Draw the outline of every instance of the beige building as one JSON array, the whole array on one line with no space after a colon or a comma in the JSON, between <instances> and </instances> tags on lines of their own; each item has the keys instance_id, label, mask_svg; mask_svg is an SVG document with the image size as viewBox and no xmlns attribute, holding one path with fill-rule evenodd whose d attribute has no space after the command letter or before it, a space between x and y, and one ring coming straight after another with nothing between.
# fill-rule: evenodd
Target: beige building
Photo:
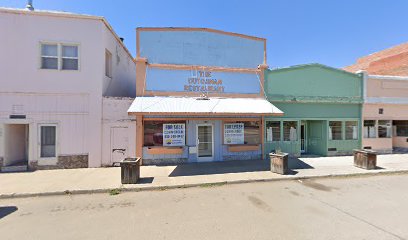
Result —
<instances>
[{"instance_id":1,"label":"beige building","mask_svg":"<svg viewBox=\"0 0 408 240\"><path fill-rule=\"evenodd\" d=\"M363 122L363 148L376 150L376 151L389 153L395 151L408 151L408 77L394 76L370 75L366 74L364 79L365 83L364 93Z\"/></svg>"}]
</instances>

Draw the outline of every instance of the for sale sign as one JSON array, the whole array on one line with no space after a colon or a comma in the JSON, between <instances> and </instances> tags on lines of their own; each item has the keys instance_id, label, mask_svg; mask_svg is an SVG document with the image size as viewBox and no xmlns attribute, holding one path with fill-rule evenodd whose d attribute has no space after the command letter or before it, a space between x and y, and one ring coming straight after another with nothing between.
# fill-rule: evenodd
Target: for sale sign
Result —
<instances>
[{"instance_id":1,"label":"for sale sign","mask_svg":"<svg viewBox=\"0 0 408 240\"><path fill-rule=\"evenodd\" d=\"M183 123L174 123L170 124L163 124L163 146L185 146L185 124Z\"/></svg>"}]
</instances>

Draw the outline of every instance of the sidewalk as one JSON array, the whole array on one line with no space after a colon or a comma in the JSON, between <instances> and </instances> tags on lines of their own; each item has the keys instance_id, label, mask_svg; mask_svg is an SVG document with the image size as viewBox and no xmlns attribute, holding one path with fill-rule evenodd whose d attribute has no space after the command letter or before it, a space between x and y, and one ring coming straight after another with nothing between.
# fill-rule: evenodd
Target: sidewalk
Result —
<instances>
[{"instance_id":1,"label":"sidewalk","mask_svg":"<svg viewBox=\"0 0 408 240\"><path fill-rule=\"evenodd\" d=\"M204 163L190 164L175 166L142 166L140 184L122 185L120 181L120 168L96 168L61 170L45 170L32 172L12 173L0 173L0 198L21 197L48 195L55 195L71 193L88 193L107 192L112 189L121 189L125 191L138 191L168 188L189 187L225 183L235 183L312 178L334 176L342 176L385 173L408 172L408 154L392 154L388 155L379 155L377 159L378 170L366 170L353 167L353 156L331 157L301 158L297 160L292 159L289 164L293 171L288 175L275 174L269 171L269 161L239 161Z\"/></svg>"}]
</instances>

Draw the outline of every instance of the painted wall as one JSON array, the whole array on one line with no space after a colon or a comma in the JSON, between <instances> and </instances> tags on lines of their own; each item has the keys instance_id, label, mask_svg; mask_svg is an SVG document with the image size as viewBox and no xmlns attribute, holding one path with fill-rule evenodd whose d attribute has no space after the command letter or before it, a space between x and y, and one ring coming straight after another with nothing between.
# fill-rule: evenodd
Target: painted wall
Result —
<instances>
[{"instance_id":1,"label":"painted wall","mask_svg":"<svg viewBox=\"0 0 408 240\"><path fill-rule=\"evenodd\" d=\"M371 149L376 151L383 152L391 152L393 148L393 139L391 138L363 138L363 148L366 147L371 147Z\"/></svg>"},{"instance_id":2,"label":"painted wall","mask_svg":"<svg viewBox=\"0 0 408 240\"><path fill-rule=\"evenodd\" d=\"M274 105L284 112L284 116L281 118L301 118L308 119L331 118L359 118L361 114L361 104L347 104L325 103L299 103L281 102L277 102L271 101Z\"/></svg>"},{"instance_id":3,"label":"painted wall","mask_svg":"<svg viewBox=\"0 0 408 240\"><path fill-rule=\"evenodd\" d=\"M367 97L371 97L392 98L405 98L406 101L408 97L408 79L406 80L393 80L385 78L381 79L377 78L372 78L368 77L367 86Z\"/></svg>"},{"instance_id":4,"label":"painted wall","mask_svg":"<svg viewBox=\"0 0 408 240\"><path fill-rule=\"evenodd\" d=\"M408 148L408 137L396 137L396 136L392 138L392 143L393 147L402 148Z\"/></svg>"},{"instance_id":5,"label":"painted wall","mask_svg":"<svg viewBox=\"0 0 408 240\"><path fill-rule=\"evenodd\" d=\"M136 91L136 66L133 60L115 38L108 28L104 27L103 30L103 42L105 47L112 55L112 77L110 78L103 74L103 96L124 97L135 97ZM103 69L106 68L104 64Z\"/></svg>"},{"instance_id":6,"label":"painted wall","mask_svg":"<svg viewBox=\"0 0 408 240\"><path fill-rule=\"evenodd\" d=\"M363 116L364 120L408 120L408 79L396 77L386 77L388 76L380 77L381 76L373 77L368 76L366 82L367 87L366 90L365 102L363 110ZM395 148L408 148L408 142L406 142L407 137L398 137L394 132L392 138L363 138L363 146L369 146L374 150L382 152L391 152ZM380 109L384 110L380 115Z\"/></svg>"},{"instance_id":7,"label":"painted wall","mask_svg":"<svg viewBox=\"0 0 408 240\"><path fill-rule=\"evenodd\" d=\"M328 125L329 121L342 121L343 123L347 120L361 122L363 95L363 76L349 73L341 70L318 64L308 64L285 68L265 71L265 87L268 100L284 112L284 116L277 118L267 118L266 121L280 121L282 120L298 122L298 141L290 141L266 142L266 153L271 150L279 148L283 151L296 155L300 155L301 146L300 137L300 122L305 121L307 125L307 154L328 155L349 154L355 148L359 148L361 144L361 124L359 124L359 140L328 140ZM343 125L343 139L345 139L345 129ZM328 151L329 148L336 149L336 151Z\"/></svg>"},{"instance_id":8,"label":"painted wall","mask_svg":"<svg viewBox=\"0 0 408 240\"><path fill-rule=\"evenodd\" d=\"M113 164L112 159L112 154L113 128L122 128L126 129L127 133L127 137L126 152L123 157L136 157L136 138L134 137L136 133L135 116L127 115L127 110L130 106L133 101L133 98L126 98L104 97L103 100L103 107L102 130L102 166L110 166Z\"/></svg>"},{"instance_id":9,"label":"painted wall","mask_svg":"<svg viewBox=\"0 0 408 240\"><path fill-rule=\"evenodd\" d=\"M257 40L234 36L227 34L213 32L192 30L178 31L162 31L158 30L152 31L143 31L143 29L138 29L139 33L140 47L140 57L148 59L149 63L169 64L192 65L244 68L255 68L259 65L264 63L264 40Z\"/></svg>"},{"instance_id":10,"label":"painted wall","mask_svg":"<svg viewBox=\"0 0 408 240\"><path fill-rule=\"evenodd\" d=\"M260 77L255 73L220 72L212 71L210 72L210 76L206 77L200 77L200 73L196 70L174 70L155 68L148 68L146 75L146 90L155 91L186 92L207 92L200 87L210 86L213 87L213 91L217 91L216 88L220 90L224 93L239 93L258 94L260 91ZM205 84L205 81L210 81L215 83L213 84ZM206 90L210 92L212 90Z\"/></svg>"},{"instance_id":11,"label":"painted wall","mask_svg":"<svg viewBox=\"0 0 408 240\"><path fill-rule=\"evenodd\" d=\"M344 71L328 67L318 64L311 64L309 65L301 65L292 67L273 70L266 70L265 74L265 86L266 92L270 101L286 101L309 102L316 102L320 103L327 102L362 103L362 77L358 75L349 73Z\"/></svg>"},{"instance_id":12,"label":"painted wall","mask_svg":"<svg viewBox=\"0 0 408 240\"><path fill-rule=\"evenodd\" d=\"M102 127L102 98L103 94L117 95L121 91L104 83L105 71L105 49L117 45L110 41L117 41L106 36L106 27L102 21L97 19L85 19L49 16L38 13L31 13L24 10L13 13L7 13L0 9L0 29L2 29L2 43L0 47L0 66L3 66L2 88L0 90L0 123L13 123L22 121L9 119L10 114L25 114L27 118L24 122L30 125L29 161L35 161L39 159L38 146L38 132L39 124L46 123L57 124L58 144L57 150L59 155L89 155L89 167L101 167ZM40 68L40 42L50 42L74 44L79 44L79 71L44 70ZM113 79L119 82L125 82L134 83L134 74L131 70L123 72L129 77L122 81L124 75L117 74L126 67L130 57L118 50L122 65L118 67ZM123 95L130 95L128 89ZM129 64L130 68L135 67Z\"/></svg>"}]
</instances>

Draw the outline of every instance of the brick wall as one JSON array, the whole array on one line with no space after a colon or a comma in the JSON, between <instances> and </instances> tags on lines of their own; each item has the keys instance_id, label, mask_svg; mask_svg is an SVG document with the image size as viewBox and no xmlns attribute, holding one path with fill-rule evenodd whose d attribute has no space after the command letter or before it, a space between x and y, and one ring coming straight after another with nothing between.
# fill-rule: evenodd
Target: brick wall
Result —
<instances>
[{"instance_id":1,"label":"brick wall","mask_svg":"<svg viewBox=\"0 0 408 240\"><path fill-rule=\"evenodd\" d=\"M355 72L359 70L366 70L369 74L378 75L389 75L408 76L408 43L404 43L381 51L380 51L358 59L356 63L352 65L345 67L344 70L352 72Z\"/></svg>"}]
</instances>

